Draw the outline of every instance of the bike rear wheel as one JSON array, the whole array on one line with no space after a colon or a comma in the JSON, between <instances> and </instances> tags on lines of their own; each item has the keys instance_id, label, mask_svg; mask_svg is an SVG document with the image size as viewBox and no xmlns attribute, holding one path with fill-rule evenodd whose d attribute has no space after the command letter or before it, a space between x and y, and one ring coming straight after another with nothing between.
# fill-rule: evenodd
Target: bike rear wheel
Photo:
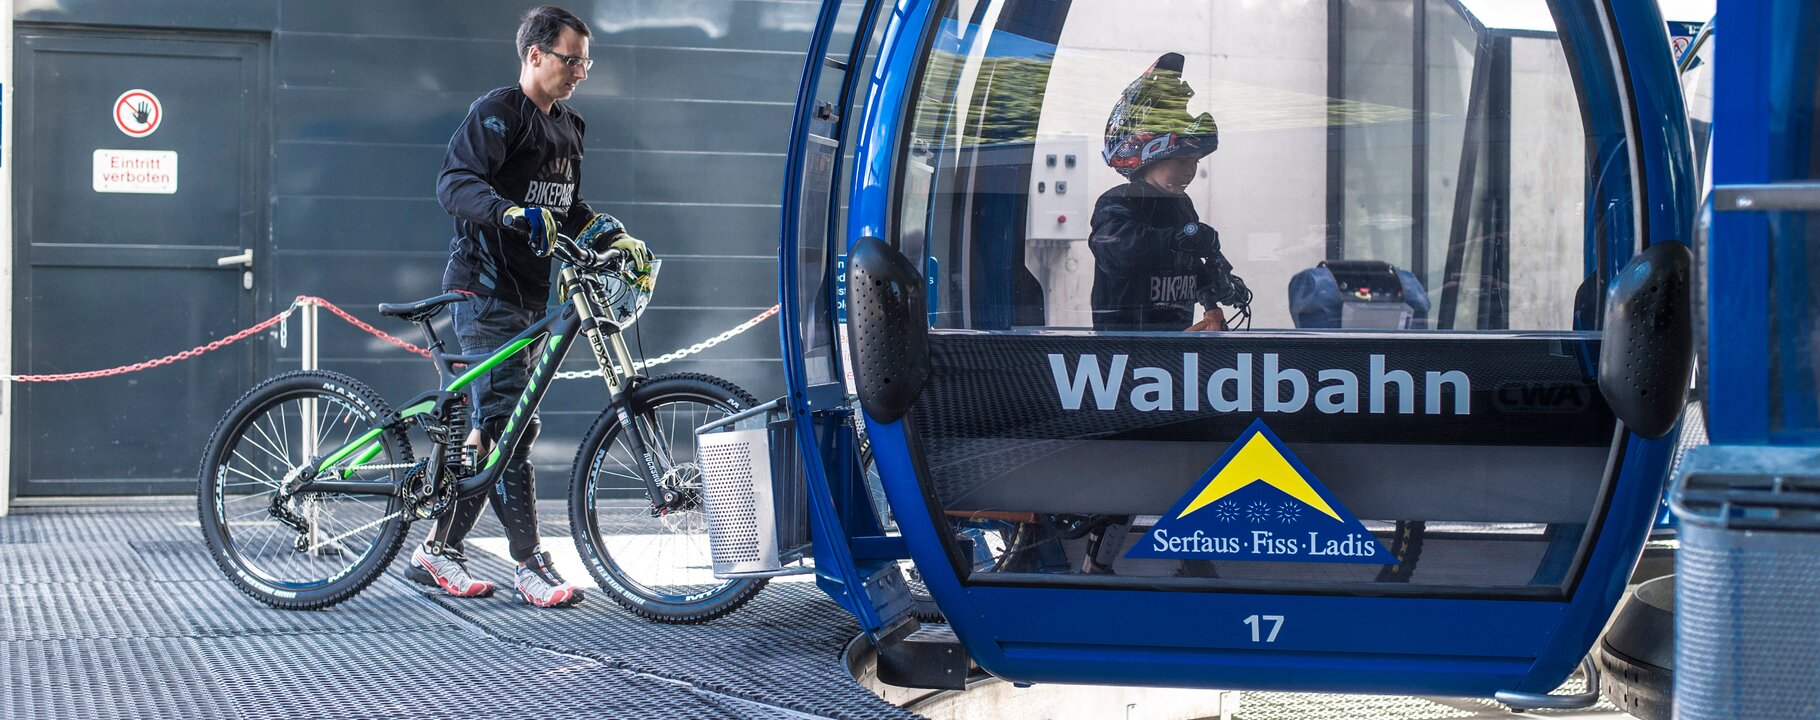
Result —
<instances>
[{"instance_id":1,"label":"bike rear wheel","mask_svg":"<svg viewBox=\"0 0 1820 720\"><path fill-rule=\"evenodd\" d=\"M382 572L401 547L408 525L399 496L302 493L275 504L281 486L302 468L363 434L393 413L385 401L359 381L334 372L301 371L270 378L241 397L219 423L207 445L199 472L198 507L202 532L215 562L241 592L280 609L315 609L329 606L354 596ZM380 452L338 480L400 485L412 460L409 444L400 431L381 432L374 440ZM356 453L337 467L348 468L361 453Z\"/></svg>"},{"instance_id":2,"label":"bike rear wheel","mask_svg":"<svg viewBox=\"0 0 1820 720\"><path fill-rule=\"evenodd\" d=\"M702 484L693 428L755 406L758 401L732 383L702 374L676 374L656 377L639 384L624 397L634 415L658 441L657 453L668 457L662 487L680 492L686 498L680 508L656 517L641 471L644 464L622 431L615 408L609 407L596 418L577 454L572 471L570 494L571 531L590 574L614 601L639 616L666 623L700 623L725 615L749 601L767 582L762 579L719 580L712 576L712 555L700 496Z\"/></svg>"}]
</instances>

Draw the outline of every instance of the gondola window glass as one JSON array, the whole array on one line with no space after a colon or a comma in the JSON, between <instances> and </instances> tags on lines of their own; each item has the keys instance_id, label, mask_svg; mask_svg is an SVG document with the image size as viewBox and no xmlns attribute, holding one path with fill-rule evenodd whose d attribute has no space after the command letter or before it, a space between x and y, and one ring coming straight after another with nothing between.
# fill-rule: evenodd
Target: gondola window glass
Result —
<instances>
[{"instance_id":1,"label":"gondola window glass","mask_svg":"<svg viewBox=\"0 0 1820 720\"><path fill-rule=\"evenodd\" d=\"M1095 254L1096 212L1110 190L1143 184L1107 161L1109 121L1134 82L1166 76L1174 89L1137 99L1148 118L1126 123L1126 139L1198 117L1209 120L1191 179L1169 220L1192 217L1218 233L1219 252L1249 291L1249 328L1381 327L1454 330L1573 329L1590 264L1586 247L1588 144L1579 95L1544 1L1359 0L1291 3L1173 2L1143 4L1093 0L1063 5L1023 2L953 2L933 30L900 166L897 229L904 247L927 247L937 262L937 328L1170 329L1176 314L1200 320L1207 305L1191 301L1219 279L1205 272L1149 273L1142 294L1102 271L1111 253ZM1300 291L1296 276L1342 260L1384 264L1401 279L1392 290L1421 296L1405 317L1361 312L1348 324L1318 310L1340 300ZM1094 323L1096 285L1101 288L1101 314L1117 302L1186 305L1158 323ZM1222 314L1239 324L1235 307L1209 292ZM1169 57L1180 58L1180 71L1152 68Z\"/></svg>"},{"instance_id":2,"label":"gondola window glass","mask_svg":"<svg viewBox=\"0 0 1820 720\"><path fill-rule=\"evenodd\" d=\"M1557 593L1570 586L1601 511L1613 419L1595 390L1598 221L1589 217L1589 193L1628 189L1623 132L1595 133L1589 119L1617 113L1609 79L1576 78L1549 4L1540 0L1339 0L1335 2L954 1L944 6L925 34L926 51L898 154L893 232L903 250L930 260L934 375L918 402L916 429L928 462L925 489L971 557L971 582L1046 582L1244 584L1280 589L1325 582L1522 595ZM1299 546L1297 562L1142 559L1130 554L1184 511L1225 529L1220 547ZM1184 495L1229 460L1319 477L1325 491L1286 480L1242 505ZM1330 558L1357 550L1344 539L1282 530L1324 518L1346 520L1353 542L1384 547L1382 562L1305 562L1311 544ZM1264 456L1228 443L1255 437L1271 440Z\"/></svg>"}]
</instances>

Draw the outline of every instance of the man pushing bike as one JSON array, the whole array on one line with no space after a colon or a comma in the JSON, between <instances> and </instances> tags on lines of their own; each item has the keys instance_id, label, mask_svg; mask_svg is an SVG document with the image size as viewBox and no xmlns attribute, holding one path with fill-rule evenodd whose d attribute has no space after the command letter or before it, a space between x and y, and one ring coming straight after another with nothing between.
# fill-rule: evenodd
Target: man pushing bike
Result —
<instances>
[{"instance_id":1,"label":"man pushing bike","mask_svg":"<svg viewBox=\"0 0 1820 720\"><path fill-rule=\"evenodd\" d=\"M582 594L558 574L539 544L530 446L538 431L536 414L570 351L585 348L607 390L607 401L582 435L569 476L568 526L584 567L611 600L638 616L671 623L702 623L736 610L765 586L766 578L716 578L706 524L707 494L694 430L755 408L758 400L728 380L692 371L646 376L634 353L625 336L649 305L661 264L613 218L594 213L579 193L583 124L562 102L588 74L587 28L567 11L543 6L528 13L518 34L521 83L481 96L451 140L437 191L456 228L441 295L411 302L379 304L378 313L419 325L438 384L396 406L346 373L320 369L289 371L259 382L229 408L206 445L197 483L199 520L211 556L230 582L257 601L282 609L315 610L352 598L390 565L415 521L436 520L426 542L413 553L412 576L462 598L489 595L494 585L467 572L462 547L489 496L508 536L516 592L538 608L573 605ZM432 322L445 307L452 310L463 353L447 353ZM559 302L547 302L555 284Z\"/></svg>"},{"instance_id":2,"label":"man pushing bike","mask_svg":"<svg viewBox=\"0 0 1820 720\"><path fill-rule=\"evenodd\" d=\"M652 258L644 243L630 236L613 216L595 213L579 193L585 122L574 109L562 103L588 75L590 30L576 15L554 6L540 6L526 13L515 37L521 72L517 84L492 91L477 99L449 142L437 189L440 204L456 219L442 289L471 296L468 302L453 304L453 324L464 355L489 355L538 320L550 294L551 250L559 233L573 235L581 247L623 250L636 272L647 272ZM533 468L529 458L540 423L533 413L499 480L488 495L463 501L436 522L426 541L412 555L413 574L458 597L485 597L494 591L493 583L473 577L465 567L464 542L488 497L507 534L510 555L518 564L513 584L521 597L537 607L564 607L581 601L582 591L562 578L539 543ZM481 457L491 452L530 376L525 356L516 354L471 384L473 429L466 439Z\"/></svg>"}]
</instances>

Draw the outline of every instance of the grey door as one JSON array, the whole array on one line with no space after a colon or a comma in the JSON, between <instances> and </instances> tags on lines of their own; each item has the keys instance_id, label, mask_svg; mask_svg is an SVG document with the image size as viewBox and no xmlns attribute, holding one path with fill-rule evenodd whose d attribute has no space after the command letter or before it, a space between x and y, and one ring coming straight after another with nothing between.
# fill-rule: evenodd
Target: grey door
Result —
<instances>
[{"instance_id":1,"label":"grey door","mask_svg":"<svg viewBox=\"0 0 1820 720\"><path fill-rule=\"evenodd\" d=\"M202 34L106 33L20 26L16 33L17 122L15 158L16 373L53 374L106 368L164 356L232 334L256 321L258 272L269 257L264 159L268 154L265 42L259 38ZM197 457L216 421L253 378L258 339L171 364L102 379L17 384L12 398L15 484L19 495L184 494L193 491ZM142 116L118 125L114 112L124 102ZM258 265L217 263L250 250ZM156 116L157 126L146 134L142 121Z\"/></svg>"}]
</instances>

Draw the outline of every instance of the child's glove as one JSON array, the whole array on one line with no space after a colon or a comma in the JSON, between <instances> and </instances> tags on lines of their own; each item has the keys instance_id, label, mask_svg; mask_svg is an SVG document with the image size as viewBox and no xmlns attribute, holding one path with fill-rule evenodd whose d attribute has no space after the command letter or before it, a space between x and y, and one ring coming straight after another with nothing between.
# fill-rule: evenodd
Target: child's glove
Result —
<instances>
[{"instance_id":1,"label":"child's glove","mask_svg":"<svg viewBox=\"0 0 1820 720\"><path fill-rule=\"evenodd\" d=\"M1174 250L1196 257L1208 257L1220 249L1218 231L1203 223L1196 222L1187 224L1177 231Z\"/></svg>"}]
</instances>

